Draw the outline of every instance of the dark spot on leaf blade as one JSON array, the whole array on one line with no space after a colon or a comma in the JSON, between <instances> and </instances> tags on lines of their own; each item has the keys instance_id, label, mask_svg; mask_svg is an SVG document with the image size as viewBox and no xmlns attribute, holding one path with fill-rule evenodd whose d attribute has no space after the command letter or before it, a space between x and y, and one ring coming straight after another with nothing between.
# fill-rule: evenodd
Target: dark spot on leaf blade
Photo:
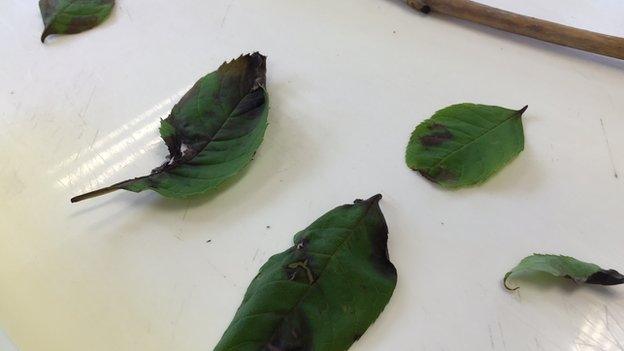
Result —
<instances>
[{"instance_id":1,"label":"dark spot on leaf blade","mask_svg":"<svg viewBox=\"0 0 624 351\"><path fill-rule=\"evenodd\" d=\"M282 322L267 345L268 350L283 351L293 351L297 350L306 351L313 351L312 342L313 330L310 329L307 319L301 309L295 308L290 315L286 316L283 324Z\"/></svg>"},{"instance_id":2,"label":"dark spot on leaf blade","mask_svg":"<svg viewBox=\"0 0 624 351\"><path fill-rule=\"evenodd\" d=\"M457 180L458 176L451 171L446 169L438 169L434 171L428 170L418 170L421 175L427 179L435 183L450 182Z\"/></svg>"},{"instance_id":3,"label":"dark spot on leaf blade","mask_svg":"<svg viewBox=\"0 0 624 351\"><path fill-rule=\"evenodd\" d=\"M420 140L423 146L428 147L433 146L437 146L441 144L446 141L450 140L454 137L453 136L449 131L442 133L433 133L429 135L425 135L420 137Z\"/></svg>"}]
</instances>

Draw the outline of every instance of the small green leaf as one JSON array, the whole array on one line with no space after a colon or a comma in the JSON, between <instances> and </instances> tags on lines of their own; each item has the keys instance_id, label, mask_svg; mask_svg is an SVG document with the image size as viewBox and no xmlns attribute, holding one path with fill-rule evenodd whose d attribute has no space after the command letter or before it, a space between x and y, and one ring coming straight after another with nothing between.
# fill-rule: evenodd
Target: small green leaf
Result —
<instances>
[{"instance_id":1,"label":"small green leaf","mask_svg":"<svg viewBox=\"0 0 624 351\"><path fill-rule=\"evenodd\" d=\"M85 31L95 27L105 21L110 14L115 4L115 0L40 0L39 5L45 27L40 41L44 42L46 37L52 34L73 34Z\"/></svg>"},{"instance_id":2,"label":"small green leaf","mask_svg":"<svg viewBox=\"0 0 624 351\"><path fill-rule=\"evenodd\" d=\"M170 115L161 122L160 133L169 150L168 160L149 175L121 182L106 188L75 197L70 201L75 202L123 189L135 192L151 189L166 197L181 198L197 195L217 187L240 171L251 161L262 141L267 126L268 108L268 95L265 88L266 74L266 57L258 53L254 53L223 64L218 70L200 79L174 107Z\"/></svg>"},{"instance_id":3,"label":"small green leaf","mask_svg":"<svg viewBox=\"0 0 624 351\"><path fill-rule=\"evenodd\" d=\"M380 314L392 296L397 280L396 269L389 260L387 249L387 227L378 203L382 195L377 195L367 200L356 200L354 205L344 205L336 208L322 216L304 230L296 234L291 248L270 258L251 283L233 320L214 351L298 350L321 351L344 351L359 339Z\"/></svg>"},{"instance_id":4,"label":"small green leaf","mask_svg":"<svg viewBox=\"0 0 624 351\"><path fill-rule=\"evenodd\" d=\"M540 254L535 254L525 258L511 271L506 274L503 281L506 288L510 290L515 290L519 288L510 288L507 283L508 279L518 276L539 272L547 273L557 277L564 277L573 280L574 282L581 283L604 285L615 285L624 283L624 276L614 270L605 270L594 264L580 261L568 256Z\"/></svg>"},{"instance_id":5,"label":"small green leaf","mask_svg":"<svg viewBox=\"0 0 624 351\"><path fill-rule=\"evenodd\" d=\"M517 111L494 106L478 105L465 103L451 106L436 112L434 116L418 125L412 135L406 151L406 162L409 167L418 172L431 181L445 188L460 188L474 185L484 182L516 157L524 149L524 135L521 117L527 107Z\"/></svg>"}]
</instances>

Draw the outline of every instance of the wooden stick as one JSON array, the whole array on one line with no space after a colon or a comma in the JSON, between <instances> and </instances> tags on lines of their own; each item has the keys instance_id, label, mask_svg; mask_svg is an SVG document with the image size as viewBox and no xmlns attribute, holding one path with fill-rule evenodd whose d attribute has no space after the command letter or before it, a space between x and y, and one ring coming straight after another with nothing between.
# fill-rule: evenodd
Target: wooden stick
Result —
<instances>
[{"instance_id":1,"label":"wooden stick","mask_svg":"<svg viewBox=\"0 0 624 351\"><path fill-rule=\"evenodd\" d=\"M615 58L624 59L624 38L617 37L580 29L506 11L467 0L406 0L410 6L424 13L435 12L477 23L494 28L544 41Z\"/></svg>"}]
</instances>

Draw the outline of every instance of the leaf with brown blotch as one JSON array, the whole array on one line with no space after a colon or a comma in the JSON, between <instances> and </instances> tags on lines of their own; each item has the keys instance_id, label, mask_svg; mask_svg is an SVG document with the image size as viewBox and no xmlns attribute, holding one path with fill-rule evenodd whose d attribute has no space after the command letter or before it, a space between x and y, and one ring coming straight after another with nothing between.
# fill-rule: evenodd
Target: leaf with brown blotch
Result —
<instances>
[{"instance_id":1,"label":"leaf with brown blotch","mask_svg":"<svg viewBox=\"0 0 624 351\"><path fill-rule=\"evenodd\" d=\"M414 131L407 147L406 156L406 164L427 179L445 188L458 188L476 185L487 180L515 158L524 149L524 135L522 121L522 116L527 107L516 111L500 107L465 103L450 106L437 112L429 119L419 124Z\"/></svg>"},{"instance_id":2,"label":"leaf with brown blotch","mask_svg":"<svg viewBox=\"0 0 624 351\"><path fill-rule=\"evenodd\" d=\"M151 189L166 197L184 198L204 193L219 186L239 172L252 160L263 139L267 125L268 111L268 94L266 90L266 57L257 53L242 56L220 66L218 70L203 77L191 88L173 108L171 114L161 122L160 133L170 152L166 162L148 175L125 181L75 197L71 201L76 202L121 189L136 192Z\"/></svg>"},{"instance_id":3,"label":"leaf with brown blotch","mask_svg":"<svg viewBox=\"0 0 624 351\"><path fill-rule=\"evenodd\" d=\"M388 229L379 205L381 195L376 195L367 200L356 200L354 204L340 206L323 215L308 227L295 235L292 247L271 257L264 265L251 283L233 320L213 351L256 350L345 351L361 337L382 312L392 296L397 282L397 271L389 258L387 249Z\"/></svg>"},{"instance_id":4,"label":"leaf with brown blotch","mask_svg":"<svg viewBox=\"0 0 624 351\"><path fill-rule=\"evenodd\" d=\"M546 273L557 277L561 277L569 279L577 283L581 283L601 285L618 285L624 283L624 275L612 269L603 269L596 264L580 261L572 257L560 255L538 254L534 254L523 259L518 265L505 275L503 282L506 288L510 290L515 290L519 288L512 288L508 286L508 279L516 277L530 275L537 272Z\"/></svg>"},{"instance_id":5,"label":"leaf with brown blotch","mask_svg":"<svg viewBox=\"0 0 624 351\"><path fill-rule=\"evenodd\" d=\"M105 21L109 16L115 4L115 0L40 0L39 5L43 21L45 27L41 37L43 43L48 35L56 34L73 34L85 31L95 27Z\"/></svg>"}]
</instances>

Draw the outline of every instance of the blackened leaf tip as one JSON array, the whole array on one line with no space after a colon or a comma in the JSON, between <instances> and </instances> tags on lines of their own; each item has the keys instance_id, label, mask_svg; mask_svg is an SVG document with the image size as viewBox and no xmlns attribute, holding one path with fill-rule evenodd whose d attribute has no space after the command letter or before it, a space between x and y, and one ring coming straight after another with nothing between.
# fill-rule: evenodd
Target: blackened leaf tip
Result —
<instances>
[{"instance_id":1,"label":"blackened leaf tip","mask_svg":"<svg viewBox=\"0 0 624 351\"><path fill-rule=\"evenodd\" d=\"M590 284L607 285L615 285L624 284L624 276L617 271L612 269L607 270L601 270L593 274L587 278L586 283Z\"/></svg>"},{"instance_id":2,"label":"blackened leaf tip","mask_svg":"<svg viewBox=\"0 0 624 351\"><path fill-rule=\"evenodd\" d=\"M256 73L256 77L261 79L257 82L259 86L264 87L266 78L266 61L267 57L257 52L253 53L242 54L237 58L233 59L229 61L225 61L219 66L218 71L226 70L230 67L238 64L242 64L246 67L254 69Z\"/></svg>"},{"instance_id":3,"label":"blackened leaf tip","mask_svg":"<svg viewBox=\"0 0 624 351\"><path fill-rule=\"evenodd\" d=\"M379 202L382 198L382 195L381 194L377 194L373 196L368 200L367 201L375 202Z\"/></svg>"},{"instance_id":4,"label":"blackened leaf tip","mask_svg":"<svg viewBox=\"0 0 624 351\"><path fill-rule=\"evenodd\" d=\"M259 58L263 60L266 60L267 56L264 55L257 51L256 51L250 54L250 56Z\"/></svg>"},{"instance_id":5,"label":"blackened leaf tip","mask_svg":"<svg viewBox=\"0 0 624 351\"><path fill-rule=\"evenodd\" d=\"M242 54L237 58L230 61L225 61L224 64L231 63L231 62L243 59L251 59L258 60L258 63L263 63L266 61L267 57L263 55L256 51L252 53Z\"/></svg>"},{"instance_id":6,"label":"blackened leaf tip","mask_svg":"<svg viewBox=\"0 0 624 351\"><path fill-rule=\"evenodd\" d=\"M527 105L525 106L521 109L517 111L517 113L519 117L523 115L527 110L529 106Z\"/></svg>"},{"instance_id":7,"label":"blackened leaf tip","mask_svg":"<svg viewBox=\"0 0 624 351\"><path fill-rule=\"evenodd\" d=\"M366 200L358 199L357 198L354 202L355 204L366 203L372 205L376 204L382 199L382 195L381 194L377 194Z\"/></svg>"}]
</instances>

